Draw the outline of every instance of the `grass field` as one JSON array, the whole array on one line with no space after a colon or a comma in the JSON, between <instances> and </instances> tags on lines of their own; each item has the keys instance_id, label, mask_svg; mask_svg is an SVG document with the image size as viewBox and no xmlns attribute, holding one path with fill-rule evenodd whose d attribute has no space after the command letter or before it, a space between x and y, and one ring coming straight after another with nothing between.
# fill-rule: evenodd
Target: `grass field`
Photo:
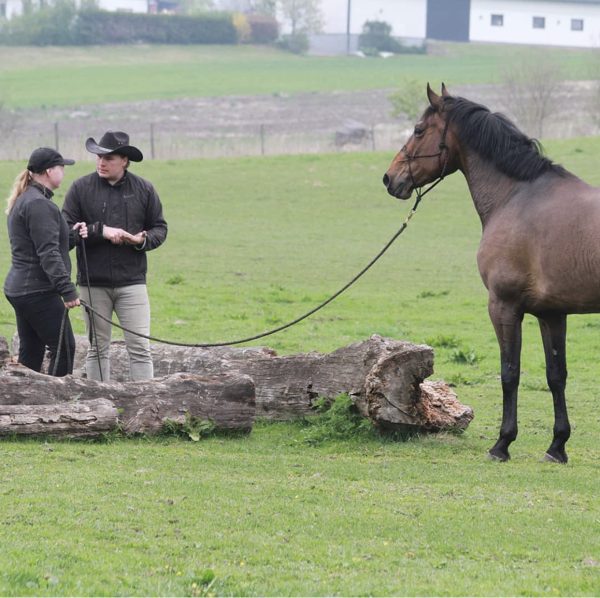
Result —
<instances>
[{"instance_id":1,"label":"grass field","mask_svg":"<svg viewBox=\"0 0 600 598\"><path fill-rule=\"evenodd\" d=\"M174 438L126 440L113 438L101 443L8 440L0 444L0 595L600 595L600 465L597 366L600 349L600 321L596 315L571 317L568 342L570 415L574 426L567 467L540 462L552 433L552 399L545 387L543 356L536 321L525 318L519 435L509 464L488 463L484 454L496 438L501 413L497 348L475 262L480 226L460 175L453 175L427 197L402 238L358 284L317 316L265 342L282 353L331 350L375 333L434 345L436 377L454 383L460 400L473 407L476 417L464 435L433 435L398 444L368 434L309 446L305 424L258 424L248 437L212 437L195 444ZM378 251L403 222L410 205L389 198L380 182L392 154L362 154L142 163L135 171L154 180L163 200L171 232L166 244L150 256L150 286L154 334L191 343L244 337L292 319L336 291ZM600 185L597 163L600 139L548 142L548 154L591 183ZM0 333L11 336L15 319L6 301L1 303ZM0 162L2 196L21 165ZM1 228L0 270L8 270L6 232ZM69 168L65 186L89 167L84 164Z\"/></svg>"},{"instance_id":2,"label":"grass field","mask_svg":"<svg viewBox=\"0 0 600 598\"><path fill-rule=\"evenodd\" d=\"M26 48L0 47L0 99L7 107L19 109L152 99L169 99L187 97L377 89L400 87L403 80L414 79L452 85L471 83L498 83L504 70L524 57L538 53L562 70L566 79L577 80L597 77L598 51L557 48L537 49L523 46L463 44L439 44L437 52L427 55L400 55L390 59L360 59L352 57L324 57L296 56L265 47L204 46L147 46L143 45L73 48Z\"/></svg>"}]
</instances>

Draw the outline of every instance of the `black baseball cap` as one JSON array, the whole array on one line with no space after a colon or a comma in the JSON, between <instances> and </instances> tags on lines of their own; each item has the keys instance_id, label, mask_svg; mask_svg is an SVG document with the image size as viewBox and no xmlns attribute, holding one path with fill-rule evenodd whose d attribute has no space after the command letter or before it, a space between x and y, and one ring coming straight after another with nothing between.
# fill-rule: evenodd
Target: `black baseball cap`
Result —
<instances>
[{"instance_id":1,"label":"black baseball cap","mask_svg":"<svg viewBox=\"0 0 600 598\"><path fill-rule=\"evenodd\" d=\"M60 165L72 165L76 162L71 159L66 159L57 151L48 147L41 147L34 150L31 155L27 167L28 170L35 173L41 173L47 169Z\"/></svg>"}]
</instances>

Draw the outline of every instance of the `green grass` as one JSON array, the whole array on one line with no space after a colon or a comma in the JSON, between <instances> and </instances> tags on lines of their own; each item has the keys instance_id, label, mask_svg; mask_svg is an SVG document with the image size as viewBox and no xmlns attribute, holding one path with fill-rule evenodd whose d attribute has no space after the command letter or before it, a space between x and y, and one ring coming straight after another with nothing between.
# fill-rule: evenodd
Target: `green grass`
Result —
<instances>
[{"instance_id":1,"label":"green grass","mask_svg":"<svg viewBox=\"0 0 600 598\"><path fill-rule=\"evenodd\" d=\"M475 261L480 225L460 175L453 175L427 196L403 236L365 277L331 305L303 323L263 342L283 353L331 350L375 333L434 345L436 377L454 382L460 400L473 407L476 417L464 435L430 435L398 443L362 433L347 440L312 444L303 424L258 424L248 437L212 437L196 443L176 439L134 440L111 439L105 443L5 441L0 446L0 595L598 595L600 591L600 457L597 389L600 321L596 315L570 317L568 344L569 371L568 400L574 428L567 467L540 463L552 432L552 398L545 388L543 356L536 320L525 318L519 432L509 464L488 463L484 454L496 439L501 412L497 347ZM142 163L133 168L157 184L171 231L166 244L150 256L153 334L192 343L243 337L290 320L330 295L367 263L400 226L411 206L388 197L380 181L391 154L356 154ZM591 183L600 185L597 163L600 138L547 142L548 154ZM7 302L0 302L0 333L11 336L15 318ZM2 196L22 164L0 163ZM90 165L70 167L64 187ZM0 272L8 270L7 250L0 252ZM4 226L0 242L7 247Z\"/></svg>"},{"instance_id":2,"label":"green grass","mask_svg":"<svg viewBox=\"0 0 600 598\"><path fill-rule=\"evenodd\" d=\"M438 436L403 443L342 442L317 449L299 443L302 427L292 425L259 425L250 438L214 439L195 444L175 441L102 444L14 442L0 446L3 508L0 593L8 595L202 595L207 572L214 572L212 595L598 595L599 572L595 563L600 547L597 531L598 464L588 457L564 468L523 460L504 466L483 460L479 441L470 434L464 437Z\"/></svg>"},{"instance_id":3,"label":"green grass","mask_svg":"<svg viewBox=\"0 0 600 598\"><path fill-rule=\"evenodd\" d=\"M1 47L2 59L0 66L0 99L9 107L22 109L49 106L73 106L81 104L208 96L360 90L382 88L399 88L406 79L429 80L434 86L443 81L449 85L498 82L504 68L518 60L526 53L543 52L544 57L563 67L567 79L595 78L597 59L595 51L558 48L533 49L525 46L464 44L438 44L438 53L427 55L400 55L390 59L360 59L352 57L325 57L295 56L266 47L204 46L149 46L145 45L73 48L26 48Z\"/></svg>"}]
</instances>

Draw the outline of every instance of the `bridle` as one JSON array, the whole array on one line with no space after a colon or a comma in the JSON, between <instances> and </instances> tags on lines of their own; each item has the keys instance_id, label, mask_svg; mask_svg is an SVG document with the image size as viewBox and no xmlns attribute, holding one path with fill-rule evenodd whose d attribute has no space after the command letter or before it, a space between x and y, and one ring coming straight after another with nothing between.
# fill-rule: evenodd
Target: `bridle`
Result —
<instances>
[{"instance_id":1,"label":"bridle","mask_svg":"<svg viewBox=\"0 0 600 598\"><path fill-rule=\"evenodd\" d=\"M446 143L446 138L450 119L446 119L441 139L438 145L439 152L431 154L418 154L416 153L410 154L407 149L406 144L400 150L407 158L398 161L407 163L410 178L413 189L415 189L417 197L416 206L420 202L421 198L425 195L444 179L448 163L449 155L449 149ZM412 170L411 163L417 159L436 158L438 158L440 173L437 179L424 191L421 190L422 186L417 186ZM443 160L441 156L445 156Z\"/></svg>"}]
</instances>

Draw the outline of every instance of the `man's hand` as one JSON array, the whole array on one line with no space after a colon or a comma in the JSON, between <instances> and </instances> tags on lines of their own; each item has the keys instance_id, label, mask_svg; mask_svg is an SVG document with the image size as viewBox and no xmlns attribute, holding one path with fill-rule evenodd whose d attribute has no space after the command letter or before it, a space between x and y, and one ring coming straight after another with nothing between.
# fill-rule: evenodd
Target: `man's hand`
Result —
<instances>
[{"instance_id":1,"label":"man's hand","mask_svg":"<svg viewBox=\"0 0 600 598\"><path fill-rule=\"evenodd\" d=\"M104 225L102 233L103 237L112 243L116 245L120 245L127 242L126 239L131 236L128 232L120 228L111 227Z\"/></svg>"},{"instance_id":2,"label":"man's hand","mask_svg":"<svg viewBox=\"0 0 600 598\"><path fill-rule=\"evenodd\" d=\"M128 233L126 237L124 237L124 242L131 245L139 245L143 244L146 237L146 231L140 231L142 232L135 234L137 235L132 235Z\"/></svg>"}]
</instances>

